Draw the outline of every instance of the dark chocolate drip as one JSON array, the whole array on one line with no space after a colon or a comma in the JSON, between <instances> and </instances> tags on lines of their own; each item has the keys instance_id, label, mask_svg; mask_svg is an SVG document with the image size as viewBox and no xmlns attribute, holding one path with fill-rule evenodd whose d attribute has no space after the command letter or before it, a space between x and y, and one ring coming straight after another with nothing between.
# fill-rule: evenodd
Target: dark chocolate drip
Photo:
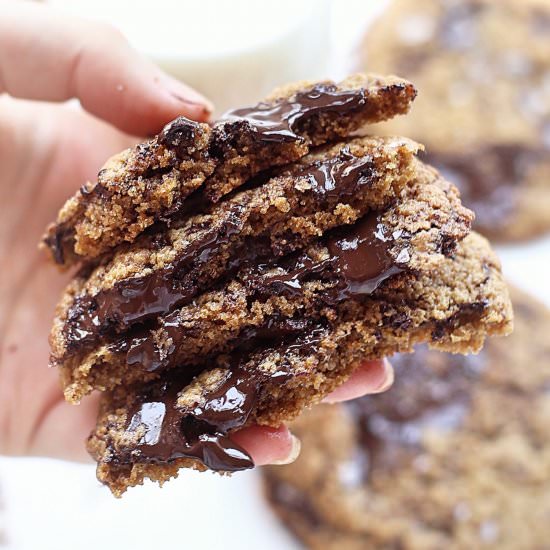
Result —
<instances>
[{"instance_id":1,"label":"dark chocolate drip","mask_svg":"<svg viewBox=\"0 0 550 550\"><path fill-rule=\"evenodd\" d=\"M94 296L85 295L76 298L68 314L68 320L65 332L68 348L73 350L82 345L91 345L99 338L110 333L120 333L135 324L142 323L190 301L207 285L188 275L193 270L201 271L203 266L219 256L221 249L229 247L228 253L231 257L226 265L228 272L234 272L243 265L265 252L265 245L257 246L253 243L239 246L240 238L236 238L233 245L233 237L242 231L246 207L236 203L223 222L204 232L201 238L187 246L174 262L145 276L129 278L116 283L109 289L101 290ZM363 185L370 185L376 176L373 166L373 160L370 156L356 157L345 146L336 157L314 163L303 168L297 176L307 177L319 202L343 200L351 201ZM279 255L286 251L271 248L270 252Z\"/></svg>"},{"instance_id":2,"label":"dark chocolate drip","mask_svg":"<svg viewBox=\"0 0 550 550\"><path fill-rule=\"evenodd\" d=\"M272 103L260 103L255 106L232 110L224 114L221 121L229 123L245 121L251 130L263 142L285 142L300 141L304 139L299 129L307 119L315 115L328 112L342 115L347 114L366 104L366 96L363 88L350 91L339 91L335 85L327 84L317 84L308 91L296 93L291 99L285 99Z\"/></svg>"},{"instance_id":3,"label":"dark chocolate drip","mask_svg":"<svg viewBox=\"0 0 550 550\"><path fill-rule=\"evenodd\" d=\"M181 376L174 376L164 383L151 386L153 389L139 396L128 411L126 431L131 434L139 430L140 438L132 453L133 461L154 462L170 462L179 458L196 458L211 470L236 471L251 468L254 464L247 452L229 438L228 431L237 427L244 425L256 400L256 382L238 369L227 371L225 379L212 392L207 392L202 401L190 407L178 407L177 400L178 393L186 385Z\"/></svg>"},{"instance_id":4,"label":"dark chocolate drip","mask_svg":"<svg viewBox=\"0 0 550 550\"><path fill-rule=\"evenodd\" d=\"M519 145L496 145L479 148L475 152L451 154L427 152L426 160L440 170L447 179L456 184L460 191L463 203L474 211L476 215L475 225L490 232L498 232L506 223L516 206L518 189L518 185L525 180L532 166L537 162L543 159L546 152Z\"/></svg>"},{"instance_id":5,"label":"dark chocolate drip","mask_svg":"<svg viewBox=\"0 0 550 550\"><path fill-rule=\"evenodd\" d=\"M252 274L243 278L253 299L265 299L273 295L297 296L303 293L305 283L314 279L334 281L334 287L321 290L320 299L333 306L347 299L359 299L372 293L383 281L403 271L408 260L408 253L406 247L398 254L390 251L396 240L405 237L401 231L390 232L381 222L378 212L372 212L354 225L343 230L339 230L326 239L329 257L321 261L315 261L305 252L294 257L256 266ZM178 350L187 337L185 322L180 321L179 312L176 311L159 320L163 332L162 345L158 344L153 332L132 339L126 352L126 362L129 367L150 371L166 368L179 362ZM308 328L309 324L290 318L284 319L268 318L263 325L258 327L246 327L237 337L237 347L246 344L252 337L255 342L261 337L265 342L280 341L286 335L295 336ZM284 274L274 274L278 265L285 265Z\"/></svg>"},{"instance_id":6,"label":"dark chocolate drip","mask_svg":"<svg viewBox=\"0 0 550 550\"><path fill-rule=\"evenodd\" d=\"M250 288L255 290L255 295L266 296L276 294L297 295L303 292L303 283L316 278L336 281L335 288L325 291L327 300L334 304L347 299L359 298L372 293L386 279L403 271L409 259L408 249L403 248L399 251L392 250L396 240L406 238L402 230L391 232L380 221L379 212L372 212L350 227L336 230L325 241L329 254L327 258L317 262L306 253L299 255L292 265L282 274L253 275L246 280ZM259 266L258 270L273 270L276 265Z\"/></svg>"},{"instance_id":7,"label":"dark chocolate drip","mask_svg":"<svg viewBox=\"0 0 550 550\"><path fill-rule=\"evenodd\" d=\"M165 463L181 458L196 458L210 469L218 471L237 471L253 467L253 461L246 451L231 440L230 432L245 426L258 401L262 386L268 382L283 383L293 376L284 362L278 370L270 372L246 370L246 364L251 358L254 365L260 364L261 358L273 350L268 348L251 356L248 352L237 351L227 359L228 367L225 371L222 380L212 389L204 392L194 404L178 405L178 395L191 381L198 369L189 369L185 367L167 374L162 381L148 384L136 398L128 410L125 431L130 436L137 433L140 440L126 452L115 452L116 461ZM283 338L282 346L286 355L312 353L327 332L324 326L317 326L288 343L284 341L293 332L284 330L278 336Z\"/></svg>"},{"instance_id":8,"label":"dark chocolate drip","mask_svg":"<svg viewBox=\"0 0 550 550\"><path fill-rule=\"evenodd\" d=\"M371 294L386 279L403 271L410 258L406 248L390 253L392 246L398 239L407 238L402 229L391 232L380 220L380 216L376 213L371 213L364 218L352 229L346 232L342 236L329 239L327 245L330 253L335 260L342 283L339 298L343 299Z\"/></svg>"},{"instance_id":9,"label":"dark chocolate drip","mask_svg":"<svg viewBox=\"0 0 550 550\"><path fill-rule=\"evenodd\" d=\"M388 392L375 396L370 396L351 402L347 406L356 419L359 432L359 443L367 458L360 457L368 471L365 471L365 481L374 469L398 468L400 464L413 459L421 452L423 432L428 428L447 432L460 427L464 422L468 412L472 385L484 369L486 361L484 354L464 356L429 351L426 346L421 346L412 354L399 354L391 358L395 372L395 384Z\"/></svg>"},{"instance_id":10,"label":"dark chocolate drip","mask_svg":"<svg viewBox=\"0 0 550 550\"><path fill-rule=\"evenodd\" d=\"M244 208L236 206L224 222L204 232L201 238L191 243L175 261L163 268L158 269L146 276L129 278L115 283L112 288L100 291L94 296L87 295L76 298L74 304L69 310L66 334L69 345L74 346L93 342L97 334L104 334L112 331L119 332L128 328L137 323L142 323L189 301L201 290L195 280L185 280L184 275L195 266L207 264L212 257L218 253L221 246L228 244L233 236L241 231L242 227L241 215Z\"/></svg>"},{"instance_id":11,"label":"dark chocolate drip","mask_svg":"<svg viewBox=\"0 0 550 550\"><path fill-rule=\"evenodd\" d=\"M348 146L344 146L336 157L326 160L320 160L306 166L302 171L294 174L298 177L305 176L311 185L313 192L331 199L348 199L364 185L371 185L376 175L372 156L368 155L362 156L356 156L352 154Z\"/></svg>"}]
</instances>

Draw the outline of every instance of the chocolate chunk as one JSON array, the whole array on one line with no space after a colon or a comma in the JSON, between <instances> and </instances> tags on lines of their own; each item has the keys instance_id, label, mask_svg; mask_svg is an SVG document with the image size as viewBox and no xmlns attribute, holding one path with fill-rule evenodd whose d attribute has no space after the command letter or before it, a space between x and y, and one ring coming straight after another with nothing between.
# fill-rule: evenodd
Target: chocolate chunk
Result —
<instances>
[{"instance_id":1,"label":"chocolate chunk","mask_svg":"<svg viewBox=\"0 0 550 550\"><path fill-rule=\"evenodd\" d=\"M260 103L253 107L230 110L222 116L221 122L232 122L245 121L251 132L256 135L259 140L267 142L278 141L282 142L303 141L304 137L300 133L300 129L309 118L320 112L329 112L346 115L366 104L366 95L364 89L341 91L334 85L320 83L306 91L297 93L293 97L272 103Z\"/></svg>"},{"instance_id":2,"label":"chocolate chunk","mask_svg":"<svg viewBox=\"0 0 550 550\"><path fill-rule=\"evenodd\" d=\"M179 458L195 458L213 470L236 471L250 468L254 465L250 456L227 436L228 431L245 423L255 399L255 383L237 369L233 371L227 371L225 379L216 389L206 394L204 403L185 408L179 406L177 402L177 393L185 384L185 375L178 374L159 384L154 384L145 389L127 412L128 421L125 430L130 438L135 434L139 434L139 439L132 453L139 460L145 462L169 462Z\"/></svg>"},{"instance_id":3,"label":"chocolate chunk","mask_svg":"<svg viewBox=\"0 0 550 550\"><path fill-rule=\"evenodd\" d=\"M403 235L403 230L398 230L393 234L389 234L389 230L380 222L378 214L374 213L368 215L351 230L341 237L333 238L328 241L328 248L336 262L343 286L340 292L340 299L363 295L372 293L384 280L403 271L404 267L410 259L407 249L403 249L395 258L390 253L390 247L393 242Z\"/></svg>"},{"instance_id":4,"label":"chocolate chunk","mask_svg":"<svg viewBox=\"0 0 550 550\"><path fill-rule=\"evenodd\" d=\"M165 126L157 138L159 143L165 147L175 149L178 151L184 151L189 147L193 146L197 133L200 129L200 124L190 120L182 116L181 116L176 119Z\"/></svg>"}]
</instances>

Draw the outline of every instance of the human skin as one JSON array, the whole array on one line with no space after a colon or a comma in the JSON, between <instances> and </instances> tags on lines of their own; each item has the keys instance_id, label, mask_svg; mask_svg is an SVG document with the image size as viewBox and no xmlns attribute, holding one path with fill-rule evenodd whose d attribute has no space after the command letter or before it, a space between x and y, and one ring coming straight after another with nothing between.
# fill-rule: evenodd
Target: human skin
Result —
<instances>
[{"instance_id":1,"label":"human skin","mask_svg":"<svg viewBox=\"0 0 550 550\"><path fill-rule=\"evenodd\" d=\"M197 92L162 72L132 49L118 32L103 24L70 18L40 4L0 1L0 266L0 454L46 456L80 461L88 459L83 442L94 425L98 406L98 395L92 395L77 406L64 403L56 371L48 367L48 337L55 305L71 274L61 274L36 247L43 231L66 199L87 180L93 180L105 160L113 154L160 130L164 124L180 115L199 121L209 120L212 105ZM284 425L277 429L253 426L234 434L233 438L250 453L256 464L284 463L295 459L299 452L299 443ZM393 373L387 361L371 361L362 365L348 381L326 399L331 403L385 390L392 384Z\"/></svg>"}]
</instances>

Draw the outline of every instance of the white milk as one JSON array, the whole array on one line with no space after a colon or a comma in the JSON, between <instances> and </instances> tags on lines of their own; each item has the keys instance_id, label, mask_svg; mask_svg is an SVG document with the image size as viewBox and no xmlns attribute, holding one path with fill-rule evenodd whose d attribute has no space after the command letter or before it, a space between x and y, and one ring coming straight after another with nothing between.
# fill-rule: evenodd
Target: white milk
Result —
<instances>
[{"instance_id":1,"label":"white milk","mask_svg":"<svg viewBox=\"0 0 550 550\"><path fill-rule=\"evenodd\" d=\"M321 78L325 77L329 42L329 0L158 0L145 2L122 0L49 0L57 7L85 17L108 21L121 30L133 45L170 73L194 87L213 101L219 114L229 108L254 102L278 85L296 80Z\"/></svg>"}]
</instances>

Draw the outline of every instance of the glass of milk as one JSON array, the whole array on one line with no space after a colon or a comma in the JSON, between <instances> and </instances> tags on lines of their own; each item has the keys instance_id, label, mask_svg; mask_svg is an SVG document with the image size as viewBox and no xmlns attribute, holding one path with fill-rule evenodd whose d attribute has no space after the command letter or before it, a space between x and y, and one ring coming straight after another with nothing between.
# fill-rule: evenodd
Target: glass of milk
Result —
<instances>
[{"instance_id":1,"label":"glass of milk","mask_svg":"<svg viewBox=\"0 0 550 550\"><path fill-rule=\"evenodd\" d=\"M326 77L329 42L329 0L159 0L145 2L125 0L50 0L50 4L77 15L107 21L117 27L137 49L145 54L165 70L195 88L214 101L217 116L229 108L256 102L278 85L302 79L314 79Z\"/></svg>"}]
</instances>

